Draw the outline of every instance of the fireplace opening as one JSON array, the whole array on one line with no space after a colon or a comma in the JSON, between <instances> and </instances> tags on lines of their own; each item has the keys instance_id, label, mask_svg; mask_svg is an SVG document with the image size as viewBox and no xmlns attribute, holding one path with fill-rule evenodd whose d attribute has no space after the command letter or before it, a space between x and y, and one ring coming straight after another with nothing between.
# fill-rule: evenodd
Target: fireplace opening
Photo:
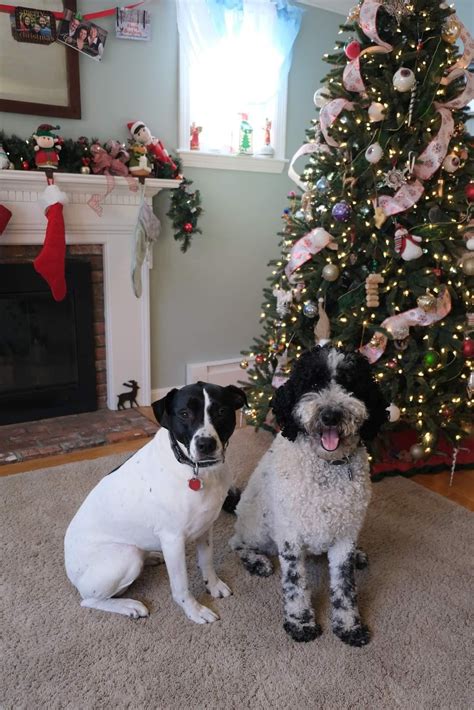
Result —
<instances>
[{"instance_id":1,"label":"fireplace opening","mask_svg":"<svg viewBox=\"0 0 474 710\"><path fill-rule=\"evenodd\" d=\"M18 263L0 264L0 424L9 424L97 410L97 403L91 265L86 261L66 260L67 297L61 302L54 301L47 283L35 271L32 263Z\"/></svg>"}]
</instances>

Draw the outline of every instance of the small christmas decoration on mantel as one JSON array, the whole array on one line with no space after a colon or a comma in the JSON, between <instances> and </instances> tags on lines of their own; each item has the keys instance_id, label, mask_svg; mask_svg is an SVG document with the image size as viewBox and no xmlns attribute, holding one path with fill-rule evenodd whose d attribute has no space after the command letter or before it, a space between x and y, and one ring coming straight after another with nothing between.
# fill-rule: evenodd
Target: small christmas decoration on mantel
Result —
<instances>
[{"instance_id":1,"label":"small christmas decoration on mantel","mask_svg":"<svg viewBox=\"0 0 474 710\"><path fill-rule=\"evenodd\" d=\"M137 408L139 406L136 399L138 392L140 388L138 384L134 379L130 379L128 382L124 382L123 386L131 389L128 391L118 394L118 398L117 409L125 409L125 403L128 402L131 409L134 404Z\"/></svg>"},{"instance_id":2,"label":"small christmas decoration on mantel","mask_svg":"<svg viewBox=\"0 0 474 710\"><path fill-rule=\"evenodd\" d=\"M46 168L54 170L58 169L59 157L59 151L61 150L60 139L51 131L59 130L60 126L54 126L50 124L41 124L37 130L33 137L36 142L34 149L35 153L35 163L37 168L44 169Z\"/></svg>"}]
</instances>

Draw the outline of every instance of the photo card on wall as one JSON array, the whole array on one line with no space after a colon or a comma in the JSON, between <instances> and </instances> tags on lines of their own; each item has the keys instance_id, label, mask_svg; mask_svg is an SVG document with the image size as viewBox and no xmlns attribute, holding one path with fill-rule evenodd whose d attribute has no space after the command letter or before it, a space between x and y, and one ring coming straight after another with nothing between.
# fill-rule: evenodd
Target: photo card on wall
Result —
<instances>
[{"instance_id":1,"label":"photo card on wall","mask_svg":"<svg viewBox=\"0 0 474 710\"><path fill-rule=\"evenodd\" d=\"M13 36L17 41L48 45L56 40L56 24L54 14L50 11L32 8L20 7L16 7L14 14L14 32L12 31Z\"/></svg>"},{"instance_id":2,"label":"photo card on wall","mask_svg":"<svg viewBox=\"0 0 474 710\"><path fill-rule=\"evenodd\" d=\"M146 10L130 9L116 7L116 37L120 39L127 39L147 41L151 40L151 27L150 12Z\"/></svg>"},{"instance_id":3,"label":"photo card on wall","mask_svg":"<svg viewBox=\"0 0 474 710\"><path fill-rule=\"evenodd\" d=\"M64 18L60 22L57 33L57 41L63 43L72 48L97 61L101 61L104 51L108 32L94 23L83 19L76 15L71 10L64 10Z\"/></svg>"}]
</instances>

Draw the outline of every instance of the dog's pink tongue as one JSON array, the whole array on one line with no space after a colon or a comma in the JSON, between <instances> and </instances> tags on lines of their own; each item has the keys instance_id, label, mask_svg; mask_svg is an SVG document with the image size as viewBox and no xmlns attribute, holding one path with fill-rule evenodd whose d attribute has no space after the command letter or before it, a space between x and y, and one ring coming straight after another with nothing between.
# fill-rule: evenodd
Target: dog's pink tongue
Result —
<instances>
[{"instance_id":1,"label":"dog's pink tongue","mask_svg":"<svg viewBox=\"0 0 474 710\"><path fill-rule=\"evenodd\" d=\"M339 444L339 435L337 427L328 427L323 430L321 437L323 447L328 451L332 451L336 450Z\"/></svg>"}]
</instances>

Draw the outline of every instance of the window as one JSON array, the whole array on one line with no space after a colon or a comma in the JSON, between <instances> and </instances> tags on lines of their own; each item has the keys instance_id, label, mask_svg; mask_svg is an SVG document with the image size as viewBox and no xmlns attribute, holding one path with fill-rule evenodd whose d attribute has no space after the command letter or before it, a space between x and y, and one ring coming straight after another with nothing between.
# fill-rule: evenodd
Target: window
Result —
<instances>
[{"instance_id":1,"label":"window","mask_svg":"<svg viewBox=\"0 0 474 710\"><path fill-rule=\"evenodd\" d=\"M185 165L208 165L214 167L249 169L265 169L280 171L283 167L286 125L286 91L292 48L301 23L302 10L291 5L285 0L176 0L180 41L180 151ZM190 126L202 127L199 133L199 151L190 150ZM213 161L209 156L217 156Z\"/></svg>"}]
</instances>

